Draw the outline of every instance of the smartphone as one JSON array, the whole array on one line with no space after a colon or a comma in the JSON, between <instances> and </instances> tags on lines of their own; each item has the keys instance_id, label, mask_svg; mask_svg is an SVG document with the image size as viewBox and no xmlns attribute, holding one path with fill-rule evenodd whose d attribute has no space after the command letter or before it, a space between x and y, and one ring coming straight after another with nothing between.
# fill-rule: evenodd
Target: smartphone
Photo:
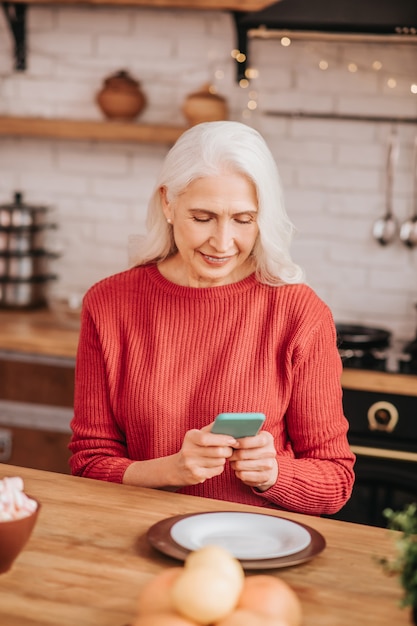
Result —
<instances>
[{"instance_id":1,"label":"smartphone","mask_svg":"<svg viewBox=\"0 0 417 626\"><path fill-rule=\"evenodd\" d=\"M265 415L262 413L250 412L248 413L222 413L217 416L214 422L211 432L218 434L226 434L238 438L256 435L259 431L265 420Z\"/></svg>"}]
</instances>

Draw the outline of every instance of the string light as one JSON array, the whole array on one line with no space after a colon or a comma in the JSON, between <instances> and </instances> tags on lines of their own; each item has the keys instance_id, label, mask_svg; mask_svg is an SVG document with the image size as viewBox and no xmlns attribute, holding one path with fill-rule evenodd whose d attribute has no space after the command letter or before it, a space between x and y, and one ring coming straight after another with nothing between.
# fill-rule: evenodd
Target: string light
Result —
<instances>
[{"instance_id":1,"label":"string light","mask_svg":"<svg viewBox=\"0 0 417 626\"><path fill-rule=\"evenodd\" d=\"M259 71L255 68L247 68L245 71L245 75L247 79L254 79L259 77Z\"/></svg>"},{"instance_id":2,"label":"string light","mask_svg":"<svg viewBox=\"0 0 417 626\"><path fill-rule=\"evenodd\" d=\"M369 71L380 72L384 69L387 75L387 69L379 59L374 59L370 65L360 64L354 61L348 61L346 67L347 71L352 74ZM258 106L258 92L251 90L248 94L248 99L246 107L242 112L242 116L246 118L250 116L252 111L256 110ZM255 79L259 77L259 72L257 68L252 67L245 70L245 77L239 80L239 86L243 89L248 88L250 80ZM329 58L320 58L317 62L318 68L323 71L329 70L330 65ZM395 89L397 86L397 78L389 75L384 78L386 86L390 89ZM230 54L236 61L241 62L246 61L246 56L235 48ZM293 43L289 36L283 36L280 40L281 46L288 47ZM417 82L410 83L410 93L417 95ZM340 60L336 58L333 65L336 67L340 64ZM317 53L318 49L311 48L313 53ZM215 76L223 78L223 76Z\"/></svg>"},{"instance_id":3,"label":"string light","mask_svg":"<svg viewBox=\"0 0 417 626\"><path fill-rule=\"evenodd\" d=\"M240 51L236 49L235 49L231 51L231 55L237 62L242 63L246 60L246 55Z\"/></svg>"},{"instance_id":4,"label":"string light","mask_svg":"<svg viewBox=\"0 0 417 626\"><path fill-rule=\"evenodd\" d=\"M385 68L380 60L375 59L369 66L360 64L353 61L347 62L347 71L353 74L361 71L365 72L370 70L370 69L376 72L380 72L384 67L386 73L388 73L387 68ZM395 89L398 85L398 81L396 77L390 76L388 75L385 79L386 85L391 89ZM329 60L325 58L322 58L317 61L319 69L324 71L328 69L330 65ZM292 43L289 37L284 36L280 40L281 45L285 47L290 45ZM417 94L417 83L413 81L410 85L410 92L413 94ZM310 51L314 54L319 53L317 48L310 46ZM339 64L339 60L336 56L334 65L336 66ZM410 74L403 73L402 75L408 78Z\"/></svg>"}]
</instances>

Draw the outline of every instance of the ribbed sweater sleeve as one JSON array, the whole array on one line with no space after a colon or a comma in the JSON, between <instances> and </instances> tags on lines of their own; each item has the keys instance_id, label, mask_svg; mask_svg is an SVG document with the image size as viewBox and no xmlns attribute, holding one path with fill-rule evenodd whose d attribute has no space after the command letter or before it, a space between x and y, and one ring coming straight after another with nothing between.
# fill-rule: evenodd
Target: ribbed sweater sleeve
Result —
<instances>
[{"instance_id":1,"label":"ribbed sweater sleeve","mask_svg":"<svg viewBox=\"0 0 417 626\"><path fill-rule=\"evenodd\" d=\"M253 275L240 282L220 287L198 289L178 286L165 280L154 265L122 272L93 286L85 296L76 368L71 467L74 474L122 483L124 473L132 461L163 457L179 451L186 430L206 426L219 412L262 411L267 417L264 427L274 438L279 466L278 481L267 492L259 493L239 482L228 463L221 475L202 484L180 489L184 493L315 514L336 512L346 502L352 490L354 456L351 452L346 437L348 424L343 414L340 380L341 364L337 349L334 323L329 309L307 285L272 287L260 284Z\"/></svg>"}]
</instances>

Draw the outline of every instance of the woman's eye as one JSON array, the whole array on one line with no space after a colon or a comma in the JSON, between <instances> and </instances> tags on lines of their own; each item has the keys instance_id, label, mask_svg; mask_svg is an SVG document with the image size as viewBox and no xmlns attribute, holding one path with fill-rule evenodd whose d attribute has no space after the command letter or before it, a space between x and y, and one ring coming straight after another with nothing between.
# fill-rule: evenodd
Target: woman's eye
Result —
<instances>
[{"instance_id":1,"label":"woman's eye","mask_svg":"<svg viewBox=\"0 0 417 626\"><path fill-rule=\"evenodd\" d=\"M237 219L236 217L236 222L240 224L250 224L254 221L251 218L247 219Z\"/></svg>"},{"instance_id":2,"label":"woman's eye","mask_svg":"<svg viewBox=\"0 0 417 626\"><path fill-rule=\"evenodd\" d=\"M204 223L209 222L211 218L209 217L199 217L195 216L194 215L193 220L200 223Z\"/></svg>"}]
</instances>

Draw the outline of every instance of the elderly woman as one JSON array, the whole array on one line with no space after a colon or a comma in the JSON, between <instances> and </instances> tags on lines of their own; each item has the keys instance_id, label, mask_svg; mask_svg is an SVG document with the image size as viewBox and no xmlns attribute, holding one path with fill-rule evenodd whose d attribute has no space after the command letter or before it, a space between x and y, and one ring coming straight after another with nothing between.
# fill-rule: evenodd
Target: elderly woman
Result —
<instances>
[{"instance_id":1,"label":"elderly woman","mask_svg":"<svg viewBox=\"0 0 417 626\"><path fill-rule=\"evenodd\" d=\"M242 123L225 121L200 124L186 131L167 154L148 207L148 234L132 268L100 281L85 294L76 370L71 467L73 474L104 480L311 514L333 514L349 499L354 479L354 457L347 442L347 422L342 409L341 366L333 318L328 307L303 280L302 270L290 259L289 248L293 229L284 209L278 173L272 154L258 132ZM238 439L211 431L213 421L220 412L263 412L267 418L258 435Z\"/></svg>"}]
</instances>

